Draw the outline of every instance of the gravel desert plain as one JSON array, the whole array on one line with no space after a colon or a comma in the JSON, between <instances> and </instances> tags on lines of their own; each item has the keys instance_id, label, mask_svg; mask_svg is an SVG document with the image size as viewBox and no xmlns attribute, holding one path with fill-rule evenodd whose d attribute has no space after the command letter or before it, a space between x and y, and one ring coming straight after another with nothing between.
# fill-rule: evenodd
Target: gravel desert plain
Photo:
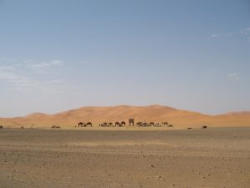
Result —
<instances>
[{"instance_id":1,"label":"gravel desert plain","mask_svg":"<svg viewBox=\"0 0 250 188\"><path fill-rule=\"evenodd\" d=\"M131 188L150 188L154 187L159 188L173 187L188 188L250 188L250 128L245 124L227 126L223 124L214 126L206 118L199 124L194 122L201 122L201 119L190 118L194 126L190 122L182 126L172 119L174 127L144 127L140 128L112 127L103 128L93 127L74 128L73 125L63 126L59 129L52 129L48 126L54 118L50 114L50 120L46 121L36 115L36 122L33 114L33 120L22 118L9 119L9 125L6 118L0 124L8 124L0 132L0 187L6 188L47 187L55 188L76 187L97 188L101 187L114 188L124 187ZM145 117L152 111L151 118L156 118L155 114L161 114L160 119L174 112L181 113L172 109L154 106L143 108ZM134 108L127 111L128 116L134 115L139 119L139 115ZM208 123L206 130L201 128L202 123ZM18 123L23 126L22 121L27 123L23 128L18 127ZM225 120L236 117L234 113ZM65 113L70 117L74 111ZM247 119L246 112L240 115ZM120 118L118 114L112 112L111 114ZM89 114L94 112L88 109ZM39 124L39 120L45 124ZM162 109L168 111L163 113ZM126 107L116 107L124 109Z\"/></svg>"}]
</instances>

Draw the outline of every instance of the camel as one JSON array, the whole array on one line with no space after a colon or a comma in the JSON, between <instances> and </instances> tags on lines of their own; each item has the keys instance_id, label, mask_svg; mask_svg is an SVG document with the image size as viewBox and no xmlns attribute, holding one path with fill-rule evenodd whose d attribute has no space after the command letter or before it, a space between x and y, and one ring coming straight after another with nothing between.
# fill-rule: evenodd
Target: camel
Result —
<instances>
[{"instance_id":1,"label":"camel","mask_svg":"<svg viewBox=\"0 0 250 188\"><path fill-rule=\"evenodd\" d=\"M166 126L168 125L168 122L162 122L163 125Z\"/></svg>"},{"instance_id":2,"label":"camel","mask_svg":"<svg viewBox=\"0 0 250 188\"><path fill-rule=\"evenodd\" d=\"M129 120L129 126L134 126L134 120L135 119L131 118Z\"/></svg>"},{"instance_id":3,"label":"camel","mask_svg":"<svg viewBox=\"0 0 250 188\"><path fill-rule=\"evenodd\" d=\"M126 122L124 121L122 121L121 124L122 127L126 126Z\"/></svg>"},{"instance_id":4,"label":"camel","mask_svg":"<svg viewBox=\"0 0 250 188\"><path fill-rule=\"evenodd\" d=\"M120 125L120 122L116 121L118 122L115 122L115 126L118 127L120 127L121 123Z\"/></svg>"},{"instance_id":5,"label":"camel","mask_svg":"<svg viewBox=\"0 0 250 188\"><path fill-rule=\"evenodd\" d=\"M104 122L103 123L99 125L102 127L108 127L110 125L108 123Z\"/></svg>"},{"instance_id":6,"label":"camel","mask_svg":"<svg viewBox=\"0 0 250 188\"><path fill-rule=\"evenodd\" d=\"M151 126L151 124L146 122L144 122L143 125L143 127L147 127Z\"/></svg>"},{"instance_id":7,"label":"camel","mask_svg":"<svg viewBox=\"0 0 250 188\"><path fill-rule=\"evenodd\" d=\"M155 125L154 123L154 127L161 127L161 124L160 123L156 123Z\"/></svg>"},{"instance_id":8,"label":"camel","mask_svg":"<svg viewBox=\"0 0 250 188\"><path fill-rule=\"evenodd\" d=\"M51 128L57 128L55 129L60 128L62 128L60 126L52 125Z\"/></svg>"},{"instance_id":9,"label":"camel","mask_svg":"<svg viewBox=\"0 0 250 188\"><path fill-rule=\"evenodd\" d=\"M150 126L154 126L156 124L154 122L150 122L149 124Z\"/></svg>"},{"instance_id":10,"label":"camel","mask_svg":"<svg viewBox=\"0 0 250 188\"><path fill-rule=\"evenodd\" d=\"M101 123L99 126L102 127L111 127L115 125L111 122L106 123L108 122L106 122Z\"/></svg>"},{"instance_id":11,"label":"camel","mask_svg":"<svg viewBox=\"0 0 250 188\"><path fill-rule=\"evenodd\" d=\"M137 122L136 125L140 127L140 125L141 127L143 123L141 122Z\"/></svg>"},{"instance_id":12,"label":"camel","mask_svg":"<svg viewBox=\"0 0 250 188\"><path fill-rule=\"evenodd\" d=\"M79 122L78 125L78 127L83 127L84 125L84 123L83 122Z\"/></svg>"},{"instance_id":13,"label":"camel","mask_svg":"<svg viewBox=\"0 0 250 188\"><path fill-rule=\"evenodd\" d=\"M92 127L93 126L91 122L87 122L85 125L85 127L89 126Z\"/></svg>"}]
</instances>

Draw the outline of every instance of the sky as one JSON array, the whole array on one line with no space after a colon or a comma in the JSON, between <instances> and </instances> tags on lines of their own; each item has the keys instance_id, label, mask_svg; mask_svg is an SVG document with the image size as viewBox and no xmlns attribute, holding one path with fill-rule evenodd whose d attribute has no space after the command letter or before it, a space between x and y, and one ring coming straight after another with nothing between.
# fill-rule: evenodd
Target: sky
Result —
<instances>
[{"instance_id":1,"label":"sky","mask_svg":"<svg viewBox=\"0 0 250 188\"><path fill-rule=\"evenodd\" d=\"M250 0L244 0L104 0L15 0L0 0L0 117L9 117L26 115L33 112L54 113L83 106L138 105L145 105L158 104L210 114L250 110Z\"/></svg>"}]
</instances>

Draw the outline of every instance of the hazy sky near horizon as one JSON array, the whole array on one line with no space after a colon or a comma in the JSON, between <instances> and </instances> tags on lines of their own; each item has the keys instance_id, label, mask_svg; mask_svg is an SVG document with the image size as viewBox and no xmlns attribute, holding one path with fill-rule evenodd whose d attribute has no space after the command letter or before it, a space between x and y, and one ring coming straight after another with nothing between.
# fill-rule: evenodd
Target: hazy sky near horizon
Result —
<instances>
[{"instance_id":1,"label":"hazy sky near horizon","mask_svg":"<svg viewBox=\"0 0 250 188\"><path fill-rule=\"evenodd\" d=\"M159 104L211 114L222 113L230 111L250 110L250 0L244 0L110 0L21 0L0 0L0 117L7 117L25 115L34 112L52 113L82 106L95 106L127 104L132 105L142 105Z\"/></svg>"}]
</instances>

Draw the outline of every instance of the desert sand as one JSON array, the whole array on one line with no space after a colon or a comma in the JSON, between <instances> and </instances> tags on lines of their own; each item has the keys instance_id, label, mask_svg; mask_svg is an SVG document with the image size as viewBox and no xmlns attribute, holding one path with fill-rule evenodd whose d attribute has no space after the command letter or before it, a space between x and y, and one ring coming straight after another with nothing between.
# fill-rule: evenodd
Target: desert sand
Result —
<instances>
[{"instance_id":1,"label":"desert sand","mask_svg":"<svg viewBox=\"0 0 250 188\"><path fill-rule=\"evenodd\" d=\"M143 130L131 131L90 130L36 129L10 129L6 128L0 130L0 187L9 188L13 187L24 188L42 187L61 188L77 187L94 188L106 187L109 188L150 188L154 187L159 188L175 187L180 188L246 188L250 187L250 128L214 128L185 130L147 131Z\"/></svg>"},{"instance_id":2,"label":"desert sand","mask_svg":"<svg viewBox=\"0 0 250 188\"><path fill-rule=\"evenodd\" d=\"M189 111L176 109L171 107L163 106L159 105L143 106L134 106L120 105L122 106L98 107L84 107L54 114L50 114L36 113L23 117L9 118L0 118L0 125L4 125L5 127L16 128L23 126L27 128L48 128L54 125L60 125L61 128L71 128L75 126L78 122L85 121L83 122L91 121L96 128L101 122L120 121L126 121L130 118L135 118L135 121L147 121L162 122L166 121L175 126L173 127L179 129L183 128L185 129L189 127L195 128L199 128L203 125L207 125L210 127L250 127L250 112L238 112L216 115L210 115Z\"/></svg>"}]
</instances>

